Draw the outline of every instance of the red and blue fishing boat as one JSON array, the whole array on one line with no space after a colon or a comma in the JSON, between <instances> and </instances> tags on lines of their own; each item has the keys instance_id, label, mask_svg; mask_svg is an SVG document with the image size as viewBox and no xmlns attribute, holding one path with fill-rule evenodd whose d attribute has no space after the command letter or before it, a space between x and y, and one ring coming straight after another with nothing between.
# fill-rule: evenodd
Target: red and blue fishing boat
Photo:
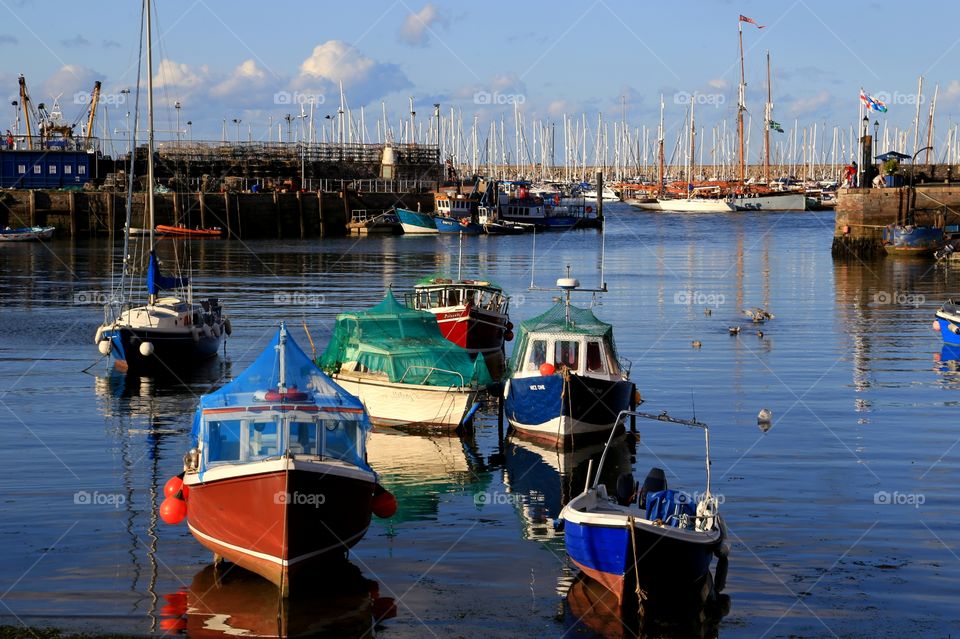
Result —
<instances>
[{"instance_id":1,"label":"red and blue fishing boat","mask_svg":"<svg viewBox=\"0 0 960 639\"><path fill-rule=\"evenodd\" d=\"M301 582L306 586L317 578L317 570L343 561L348 550L362 539L370 524L372 512L389 517L396 509L395 499L378 485L377 476L366 460L366 444L371 425L362 403L326 376L300 348L281 324L271 343L242 374L218 390L201 397L192 428L193 446L185 457L183 479L172 478L165 489L168 496L161 507L161 516L169 523L177 523L185 514L193 537L214 553L215 561L226 559L276 584L285 598Z\"/></svg>"},{"instance_id":2,"label":"red and blue fishing boat","mask_svg":"<svg viewBox=\"0 0 960 639\"><path fill-rule=\"evenodd\" d=\"M725 540L725 526L719 514L718 499L710 493L709 431L707 425L699 421L676 419L668 415L624 411L619 418L630 415L663 423L679 424L704 430L706 450L706 488L698 500L688 493L668 488L666 474L662 468L652 467L642 485L634 481L632 473L618 477L616 495L610 496L600 479L610 447L610 441L597 469L594 481L585 490L566 505L559 516L563 520L566 550L572 561L587 575L614 593L622 605L627 593L641 589L651 598L663 600L701 589L706 584L717 593L725 587L729 547ZM715 578L708 572L715 555L718 559Z\"/></svg>"}]
</instances>

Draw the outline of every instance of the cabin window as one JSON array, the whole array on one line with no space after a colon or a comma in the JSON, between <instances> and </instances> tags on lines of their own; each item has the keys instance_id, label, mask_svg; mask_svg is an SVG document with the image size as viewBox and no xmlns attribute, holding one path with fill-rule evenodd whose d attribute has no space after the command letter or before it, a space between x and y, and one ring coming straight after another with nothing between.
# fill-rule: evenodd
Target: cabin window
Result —
<instances>
[{"instance_id":1,"label":"cabin window","mask_svg":"<svg viewBox=\"0 0 960 639\"><path fill-rule=\"evenodd\" d=\"M273 456L277 456L285 452L282 448L277 423L273 421L252 423L248 431L248 436L246 440L248 445L247 454L244 459L253 459Z\"/></svg>"},{"instance_id":2,"label":"cabin window","mask_svg":"<svg viewBox=\"0 0 960 639\"><path fill-rule=\"evenodd\" d=\"M528 349L528 356L526 369L531 371L538 370L541 365L546 362L547 345L545 340L532 340Z\"/></svg>"},{"instance_id":3,"label":"cabin window","mask_svg":"<svg viewBox=\"0 0 960 639\"><path fill-rule=\"evenodd\" d=\"M63 171L65 175L69 175L72 174L72 165L67 164L63 166Z\"/></svg>"},{"instance_id":4,"label":"cabin window","mask_svg":"<svg viewBox=\"0 0 960 639\"><path fill-rule=\"evenodd\" d=\"M351 461L357 464L364 464L363 435L360 430L358 421L352 416L342 413L320 421L321 426L322 448L321 455Z\"/></svg>"},{"instance_id":5,"label":"cabin window","mask_svg":"<svg viewBox=\"0 0 960 639\"><path fill-rule=\"evenodd\" d=\"M554 355L554 366L565 366L573 371L579 369L579 351L580 343L577 341L558 340L555 344Z\"/></svg>"},{"instance_id":6,"label":"cabin window","mask_svg":"<svg viewBox=\"0 0 960 639\"><path fill-rule=\"evenodd\" d=\"M471 290L465 290L464 293L465 304L471 304L476 305L476 295L475 291Z\"/></svg>"},{"instance_id":7,"label":"cabin window","mask_svg":"<svg viewBox=\"0 0 960 639\"><path fill-rule=\"evenodd\" d=\"M83 165L79 165L78 168L78 174L81 175L85 175L86 173L86 169L87 167Z\"/></svg>"},{"instance_id":8,"label":"cabin window","mask_svg":"<svg viewBox=\"0 0 960 639\"><path fill-rule=\"evenodd\" d=\"M242 425L240 420L212 420L207 422L208 435L206 439L207 462L240 461L240 446Z\"/></svg>"},{"instance_id":9,"label":"cabin window","mask_svg":"<svg viewBox=\"0 0 960 639\"><path fill-rule=\"evenodd\" d=\"M49 174L53 175L57 174L57 166L55 165L49 165L48 168Z\"/></svg>"},{"instance_id":10,"label":"cabin window","mask_svg":"<svg viewBox=\"0 0 960 639\"><path fill-rule=\"evenodd\" d=\"M287 448L292 454L313 455L318 455L317 423L312 422L291 422L290 425L289 443Z\"/></svg>"},{"instance_id":11,"label":"cabin window","mask_svg":"<svg viewBox=\"0 0 960 639\"><path fill-rule=\"evenodd\" d=\"M41 165L37 164L36 163L33 167L33 172L38 175L42 173L42 169Z\"/></svg>"},{"instance_id":12,"label":"cabin window","mask_svg":"<svg viewBox=\"0 0 960 639\"><path fill-rule=\"evenodd\" d=\"M586 346L586 372L601 373L605 372L606 366L605 367L603 352L601 343L597 341L589 341Z\"/></svg>"},{"instance_id":13,"label":"cabin window","mask_svg":"<svg viewBox=\"0 0 960 639\"><path fill-rule=\"evenodd\" d=\"M26 173L26 165L24 164L19 164L18 167L17 172L22 175Z\"/></svg>"}]
</instances>

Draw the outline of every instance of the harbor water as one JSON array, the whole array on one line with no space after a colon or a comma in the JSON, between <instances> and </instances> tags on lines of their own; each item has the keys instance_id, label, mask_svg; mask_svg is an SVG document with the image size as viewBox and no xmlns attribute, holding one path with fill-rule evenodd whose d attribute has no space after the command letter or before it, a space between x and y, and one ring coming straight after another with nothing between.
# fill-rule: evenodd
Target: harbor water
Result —
<instances>
[{"instance_id":1,"label":"harbor water","mask_svg":"<svg viewBox=\"0 0 960 639\"><path fill-rule=\"evenodd\" d=\"M333 595L284 603L259 578L213 574L210 555L183 526L166 526L156 516L165 480L181 470L197 398L249 365L284 319L300 344L323 350L338 312L372 306L390 286L399 294L430 273L457 273L458 238L397 236L296 241L192 241L189 250L197 296L219 295L234 326L224 355L180 384L122 377L100 360L93 336L111 287L114 246L107 238L0 245L0 540L0 624L141 635L272 636L304 628L331 636L438 637L618 637L618 622L602 609L584 610L565 599L570 587L581 588L554 523L563 501L583 489L588 459L599 459L599 446L563 454L520 439L499 443L495 404L484 406L472 432L457 436L377 431L370 441L370 462L400 502L395 518L375 521L349 558L369 590L353 597L334 573L315 576ZM958 266L911 260L832 261L833 213L661 214L608 204L605 240L595 231L463 239L462 274L496 281L512 294L510 317L515 324L547 309L556 293L528 289L551 286L569 264L585 288L606 282L608 293L573 297L613 326L617 348L629 360L646 409L710 424L713 492L719 495L732 546L727 587L730 611L720 619L646 620L664 636L766 637L948 635L960 632L960 561L958 550L960 352L945 348L931 326L935 309L960 283ZM703 435L683 427L640 421L638 440L617 440L604 480L630 469L641 477L655 464L667 469L672 488L703 491ZM742 315L748 307L767 308L776 318L758 326ZM168 240L159 245L162 258L187 249ZM772 410L772 422L758 426L757 413ZM387 617L371 629L371 614Z\"/></svg>"}]
</instances>

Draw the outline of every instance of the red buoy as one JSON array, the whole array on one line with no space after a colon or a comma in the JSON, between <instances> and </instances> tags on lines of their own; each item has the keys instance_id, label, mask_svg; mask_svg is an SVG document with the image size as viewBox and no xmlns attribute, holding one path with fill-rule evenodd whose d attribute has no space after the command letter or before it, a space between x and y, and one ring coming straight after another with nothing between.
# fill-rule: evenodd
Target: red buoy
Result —
<instances>
[{"instance_id":1,"label":"red buoy","mask_svg":"<svg viewBox=\"0 0 960 639\"><path fill-rule=\"evenodd\" d=\"M180 492L175 495L168 497L163 501L160 507L159 512L161 518L165 523L173 525L179 524L187 515L187 504L182 498Z\"/></svg>"},{"instance_id":2,"label":"red buoy","mask_svg":"<svg viewBox=\"0 0 960 639\"><path fill-rule=\"evenodd\" d=\"M539 372L541 376L552 376L555 372L555 368L553 364L547 363L542 363L539 368Z\"/></svg>"},{"instance_id":3,"label":"red buoy","mask_svg":"<svg viewBox=\"0 0 960 639\"><path fill-rule=\"evenodd\" d=\"M396 497L391 493L378 484L372 502L372 511L377 517L384 518L390 518L397 512L398 504Z\"/></svg>"},{"instance_id":4,"label":"red buoy","mask_svg":"<svg viewBox=\"0 0 960 639\"><path fill-rule=\"evenodd\" d=\"M189 499L189 487L183 483L183 472L181 474L170 478L166 483L164 487L164 496L169 497L173 496L182 491L184 500Z\"/></svg>"}]
</instances>

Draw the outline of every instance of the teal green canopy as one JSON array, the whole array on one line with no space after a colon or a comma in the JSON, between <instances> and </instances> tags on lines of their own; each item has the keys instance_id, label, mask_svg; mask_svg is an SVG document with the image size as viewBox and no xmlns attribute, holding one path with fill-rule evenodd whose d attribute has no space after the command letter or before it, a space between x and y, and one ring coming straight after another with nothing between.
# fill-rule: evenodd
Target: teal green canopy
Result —
<instances>
[{"instance_id":1,"label":"teal green canopy","mask_svg":"<svg viewBox=\"0 0 960 639\"><path fill-rule=\"evenodd\" d=\"M358 362L367 370L386 374L389 381L436 386L488 385L493 381L482 356L472 357L468 351L443 337L433 314L401 305L389 290L383 301L368 310L338 314L331 341L317 363L328 374L336 373L345 362Z\"/></svg>"},{"instance_id":2,"label":"teal green canopy","mask_svg":"<svg viewBox=\"0 0 960 639\"><path fill-rule=\"evenodd\" d=\"M613 327L597 318L591 310L571 305L569 309L570 320L567 322L567 308L564 302L559 302L547 311L539 315L521 322L517 340L511 357L510 368L514 371L520 370L530 333L565 334L571 334L601 337L610 344L612 356L618 358L613 338Z\"/></svg>"}]
</instances>

